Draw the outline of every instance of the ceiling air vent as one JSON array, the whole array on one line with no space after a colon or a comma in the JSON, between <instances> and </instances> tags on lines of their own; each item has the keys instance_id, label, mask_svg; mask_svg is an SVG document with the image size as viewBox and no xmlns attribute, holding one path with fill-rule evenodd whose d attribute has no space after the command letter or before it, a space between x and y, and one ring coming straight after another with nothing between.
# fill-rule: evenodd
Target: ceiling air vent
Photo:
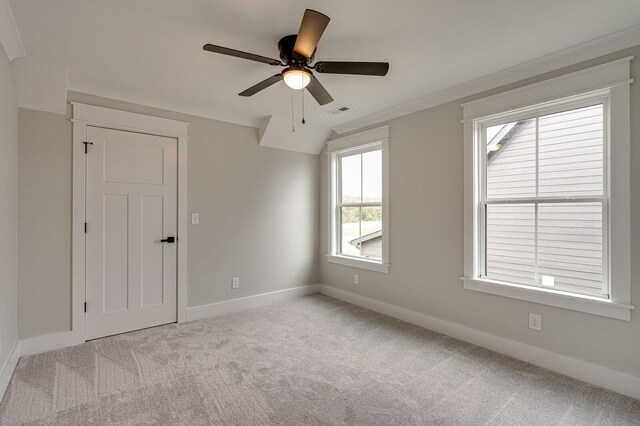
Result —
<instances>
[{"instance_id":1,"label":"ceiling air vent","mask_svg":"<svg viewBox=\"0 0 640 426\"><path fill-rule=\"evenodd\" d=\"M345 105L342 106L337 108L336 108L327 112L330 114L335 115L343 113L352 109L353 108Z\"/></svg>"}]
</instances>

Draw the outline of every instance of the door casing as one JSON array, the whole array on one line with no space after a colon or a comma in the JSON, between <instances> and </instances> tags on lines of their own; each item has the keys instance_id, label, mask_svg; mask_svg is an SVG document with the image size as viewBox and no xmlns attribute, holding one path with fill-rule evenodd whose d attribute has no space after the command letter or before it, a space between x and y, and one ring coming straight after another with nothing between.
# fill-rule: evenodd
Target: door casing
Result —
<instances>
[{"instance_id":1,"label":"door casing","mask_svg":"<svg viewBox=\"0 0 640 426\"><path fill-rule=\"evenodd\" d=\"M86 253L84 226L86 221L85 208L86 169L85 158L85 146L87 131L87 126L99 127L176 138L178 145L178 209L176 242L177 258L177 323L186 321L187 295L187 245L188 241L187 172L187 164L188 122L184 122L79 103L73 103L73 131L72 230L72 295L71 330L64 338L71 344L78 344L86 341L85 307L86 295L85 257Z\"/></svg>"}]
</instances>

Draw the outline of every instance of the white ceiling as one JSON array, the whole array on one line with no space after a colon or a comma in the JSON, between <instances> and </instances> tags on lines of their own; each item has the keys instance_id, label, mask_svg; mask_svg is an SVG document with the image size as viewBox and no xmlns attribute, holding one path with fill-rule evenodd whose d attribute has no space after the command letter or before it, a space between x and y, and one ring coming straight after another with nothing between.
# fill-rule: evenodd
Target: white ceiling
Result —
<instances>
[{"instance_id":1,"label":"white ceiling","mask_svg":"<svg viewBox=\"0 0 640 426\"><path fill-rule=\"evenodd\" d=\"M273 116L269 124L270 137L265 145L317 154L333 128L374 113L640 24L640 2L636 0L400 0L394 1L350 0L303 1L299 0L252 0L230 1L200 0L11 0L10 4L28 56L68 66L70 77L173 100L183 104L244 118L245 122L259 122ZM305 7L315 9L331 17L331 21L318 47L316 60L389 61L391 69L386 77L319 75L319 79L336 100L320 108L309 95L306 99L306 126L296 123L297 132L291 133L291 92L282 82L248 99L236 94L282 69L202 51L204 43L213 43L278 59L277 42L282 36L296 33ZM340 115L329 115L327 111L346 104L354 109ZM296 92L296 122L300 117L300 92Z\"/></svg>"}]
</instances>

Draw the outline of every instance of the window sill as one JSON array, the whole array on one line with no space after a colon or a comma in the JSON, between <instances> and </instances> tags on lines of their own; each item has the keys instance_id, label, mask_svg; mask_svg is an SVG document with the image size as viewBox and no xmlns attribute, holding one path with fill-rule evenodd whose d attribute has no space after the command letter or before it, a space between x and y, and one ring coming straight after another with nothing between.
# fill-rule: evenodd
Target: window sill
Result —
<instances>
[{"instance_id":1,"label":"window sill","mask_svg":"<svg viewBox=\"0 0 640 426\"><path fill-rule=\"evenodd\" d=\"M501 296L583 312L621 320L630 321L630 314L634 307L630 305L610 301L590 296L586 296L550 289L532 287L515 284L504 283L486 279L478 278L462 277L465 289L478 291Z\"/></svg>"},{"instance_id":2,"label":"window sill","mask_svg":"<svg viewBox=\"0 0 640 426\"><path fill-rule=\"evenodd\" d=\"M380 262L337 255L327 255L327 261L331 263L339 264L345 266L349 266L357 268L370 270L375 272L388 273L389 271L389 264L385 264Z\"/></svg>"}]
</instances>

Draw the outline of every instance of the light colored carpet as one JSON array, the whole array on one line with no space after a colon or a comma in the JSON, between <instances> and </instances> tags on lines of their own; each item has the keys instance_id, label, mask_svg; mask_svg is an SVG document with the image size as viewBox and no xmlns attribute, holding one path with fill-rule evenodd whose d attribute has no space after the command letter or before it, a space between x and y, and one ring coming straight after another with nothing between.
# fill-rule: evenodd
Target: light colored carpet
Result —
<instances>
[{"instance_id":1,"label":"light colored carpet","mask_svg":"<svg viewBox=\"0 0 640 426\"><path fill-rule=\"evenodd\" d=\"M21 359L0 407L0 425L29 423L77 425L96 424L351 424L374 425L416 424L450 424L613 425L640 424L640 402L421 328L317 294L264 308L179 325L174 324L93 341L82 345Z\"/></svg>"}]
</instances>

